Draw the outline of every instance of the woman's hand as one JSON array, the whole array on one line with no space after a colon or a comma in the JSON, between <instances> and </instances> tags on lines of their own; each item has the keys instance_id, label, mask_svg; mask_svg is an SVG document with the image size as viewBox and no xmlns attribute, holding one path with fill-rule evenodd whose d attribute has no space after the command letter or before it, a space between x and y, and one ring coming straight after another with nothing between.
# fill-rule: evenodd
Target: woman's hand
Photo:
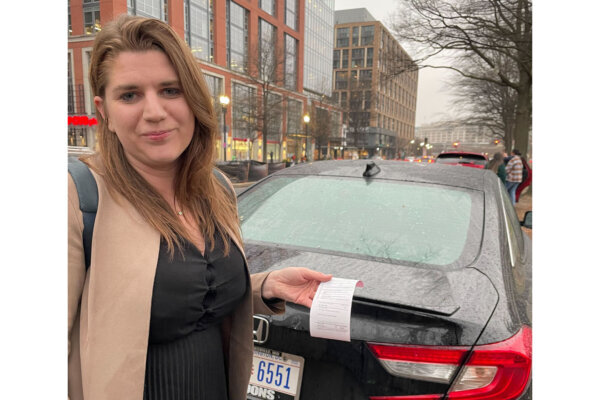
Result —
<instances>
[{"instance_id":1,"label":"woman's hand","mask_svg":"<svg viewBox=\"0 0 600 400\"><path fill-rule=\"evenodd\" d=\"M325 282L331 279L333 275L324 274L307 268L297 267L289 267L271 272L263 283L262 290L262 298L267 299L278 298L287 301L302 305L310 308L315 294L320 282Z\"/></svg>"}]
</instances>

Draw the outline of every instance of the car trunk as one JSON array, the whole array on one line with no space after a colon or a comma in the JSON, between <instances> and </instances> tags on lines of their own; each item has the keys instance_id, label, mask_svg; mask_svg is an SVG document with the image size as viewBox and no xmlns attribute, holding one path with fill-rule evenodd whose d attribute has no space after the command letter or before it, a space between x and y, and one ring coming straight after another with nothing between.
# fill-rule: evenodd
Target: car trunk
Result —
<instances>
[{"instance_id":1,"label":"car trunk","mask_svg":"<svg viewBox=\"0 0 600 400\"><path fill-rule=\"evenodd\" d=\"M458 370L450 374L451 379L434 381L409 374L390 373L368 344L420 346L428 346L433 349L451 346L463 346L467 349L474 344L494 309L496 297L488 295L494 291L489 280L474 270L469 268L446 272L440 269L409 266L323 253L305 251L283 247L273 247L258 243L246 242L246 253L251 273L278 269L288 266L303 266L339 277L364 281L364 287L355 289L351 318L351 341L347 342L311 337L309 330L309 309L293 304L287 305L285 314L265 317L269 321L268 338L259 347L302 357L304 361L300 390L300 399L368 399L372 396L394 396L422 394L445 394ZM274 398L294 398L282 396Z\"/></svg>"}]
</instances>

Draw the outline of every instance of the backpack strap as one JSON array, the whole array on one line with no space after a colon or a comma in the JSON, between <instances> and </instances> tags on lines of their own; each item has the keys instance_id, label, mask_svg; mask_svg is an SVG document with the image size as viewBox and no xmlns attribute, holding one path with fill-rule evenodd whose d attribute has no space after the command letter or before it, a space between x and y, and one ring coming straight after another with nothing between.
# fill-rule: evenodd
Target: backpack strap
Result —
<instances>
[{"instance_id":1,"label":"backpack strap","mask_svg":"<svg viewBox=\"0 0 600 400\"><path fill-rule=\"evenodd\" d=\"M83 233L83 242L86 270L89 268L91 259L91 245L95 220L98 204L98 193L97 184L87 165L75 157L68 157L68 171L74 182L78 193L80 209L82 213L84 226Z\"/></svg>"},{"instance_id":2,"label":"backpack strap","mask_svg":"<svg viewBox=\"0 0 600 400\"><path fill-rule=\"evenodd\" d=\"M236 196L235 192L231 186L229 182L225 177L224 173L222 172L217 168L213 168L212 172L217 178L220 182L229 192L231 196L235 198Z\"/></svg>"}]
</instances>

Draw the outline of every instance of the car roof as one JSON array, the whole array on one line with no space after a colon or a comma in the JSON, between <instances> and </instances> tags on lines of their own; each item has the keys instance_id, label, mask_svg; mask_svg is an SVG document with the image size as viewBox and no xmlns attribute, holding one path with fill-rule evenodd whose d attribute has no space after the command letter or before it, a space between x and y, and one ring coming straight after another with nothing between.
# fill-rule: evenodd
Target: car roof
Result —
<instances>
[{"instance_id":1,"label":"car roof","mask_svg":"<svg viewBox=\"0 0 600 400\"><path fill-rule=\"evenodd\" d=\"M309 175L355 177L361 177L368 163L373 163L379 167L381 171L371 178L364 179L384 179L408 181L463 187L478 190L483 190L484 184L484 177L491 171L471 168L457 168L451 165L433 164L408 163L391 160L342 160L322 161L300 164L279 171L274 175Z\"/></svg>"}]
</instances>

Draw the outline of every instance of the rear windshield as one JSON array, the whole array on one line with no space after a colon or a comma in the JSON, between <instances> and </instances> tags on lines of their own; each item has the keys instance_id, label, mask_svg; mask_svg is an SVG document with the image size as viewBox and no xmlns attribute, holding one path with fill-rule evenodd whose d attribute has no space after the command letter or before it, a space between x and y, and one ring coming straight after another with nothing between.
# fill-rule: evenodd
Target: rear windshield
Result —
<instances>
[{"instance_id":1,"label":"rear windshield","mask_svg":"<svg viewBox=\"0 0 600 400\"><path fill-rule=\"evenodd\" d=\"M449 164L471 163L472 164L484 166L487 164L486 158L482 156L472 155L445 155L441 154L436 158L436 163Z\"/></svg>"},{"instance_id":2,"label":"rear windshield","mask_svg":"<svg viewBox=\"0 0 600 400\"><path fill-rule=\"evenodd\" d=\"M311 176L283 176L269 178L240 196L238 205L244 241L266 242L309 249L320 252L337 253L384 260L396 263L423 264L452 267L465 265L473 261L478 252L482 234L483 196L481 192L446 186L419 184L401 181L381 180L367 181L361 178L321 177Z\"/></svg>"}]
</instances>

